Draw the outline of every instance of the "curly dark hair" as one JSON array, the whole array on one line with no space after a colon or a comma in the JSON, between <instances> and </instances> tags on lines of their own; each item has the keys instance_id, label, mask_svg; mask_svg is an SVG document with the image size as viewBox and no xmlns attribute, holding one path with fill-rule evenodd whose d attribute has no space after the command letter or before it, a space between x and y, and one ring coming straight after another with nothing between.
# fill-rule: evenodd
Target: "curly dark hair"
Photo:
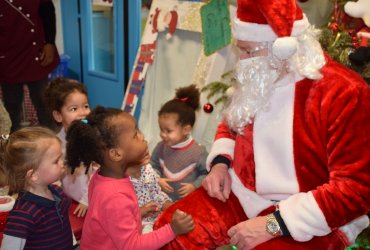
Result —
<instances>
[{"instance_id":1,"label":"curly dark hair","mask_svg":"<svg viewBox=\"0 0 370 250\"><path fill-rule=\"evenodd\" d=\"M85 120L77 120L72 123L67 132L66 138L67 142L66 151L66 158L68 166L71 168L71 173L73 174L76 168L80 166L82 161L86 167L86 173L88 172L91 162L95 162L101 165L103 164L103 153L105 149L109 149L115 147L118 143L117 139L120 132L119 127L111 120L115 117L122 114L122 110L114 108L108 108L100 106L97 106L86 118Z\"/></svg>"},{"instance_id":2,"label":"curly dark hair","mask_svg":"<svg viewBox=\"0 0 370 250\"><path fill-rule=\"evenodd\" d=\"M176 94L175 98L171 100L166 102L161 108L158 113L159 116L166 114L173 113L178 115L178 122L181 126L188 125L194 126L195 120L195 111L199 109L200 103L200 93L198 88L194 85L189 86L176 89Z\"/></svg>"},{"instance_id":3,"label":"curly dark hair","mask_svg":"<svg viewBox=\"0 0 370 250\"><path fill-rule=\"evenodd\" d=\"M58 77L51 81L47 88L46 87L43 100L50 113L51 113L55 110L60 112L64 104L67 97L73 92L77 91L88 96L87 90L84 84L76 80L65 78Z\"/></svg>"}]
</instances>

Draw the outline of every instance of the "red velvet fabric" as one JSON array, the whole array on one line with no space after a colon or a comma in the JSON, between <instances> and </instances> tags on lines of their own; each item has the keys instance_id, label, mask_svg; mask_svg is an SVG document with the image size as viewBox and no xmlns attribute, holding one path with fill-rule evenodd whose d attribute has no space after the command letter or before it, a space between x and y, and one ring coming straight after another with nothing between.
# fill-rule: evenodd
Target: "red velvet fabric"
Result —
<instances>
[{"instance_id":1,"label":"red velvet fabric","mask_svg":"<svg viewBox=\"0 0 370 250\"><path fill-rule=\"evenodd\" d=\"M299 83L296 88L296 98L293 134L295 165L301 192L306 192L311 190L325 217L328 224L331 228L336 228L370 211L370 132L370 89L358 74L328 58L328 63L323 69L324 80L312 82L307 80Z\"/></svg>"},{"instance_id":2,"label":"red velvet fabric","mask_svg":"<svg viewBox=\"0 0 370 250\"><path fill-rule=\"evenodd\" d=\"M303 13L301 9L297 4L295 0L281 0L277 1L265 0L238 0L237 16L241 21L250 23L263 24L269 24L273 30L279 37L290 36L293 26L294 21L303 19Z\"/></svg>"},{"instance_id":3,"label":"red velvet fabric","mask_svg":"<svg viewBox=\"0 0 370 250\"><path fill-rule=\"evenodd\" d=\"M220 246L227 245L231 242L226 233L230 227L248 219L235 195L231 193L230 198L224 203L216 199L209 197L204 189L200 187L191 194L183 199L175 203L161 214L154 226L154 230L170 222L174 212L178 209L192 215L195 222L195 229L191 232L185 235L178 236L171 242L161 249L169 250L194 249L200 250L214 249ZM344 236L339 231L336 231L324 237L316 237L307 242L299 242L295 241L290 237L280 237L260 245L255 248L257 250L285 249L311 250L314 249L333 249L331 250L343 249L348 245ZM265 214L272 212L271 209L264 211Z\"/></svg>"},{"instance_id":4,"label":"red velvet fabric","mask_svg":"<svg viewBox=\"0 0 370 250\"><path fill-rule=\"evenodd\" d=\"M73 214L74 210L76 209L79 204L75 201L72 201L70 206L69 209L69 218L72 230L73 233L77 241L78 240L81 238L83 225L85 217L77 217L77 216Z\"/></svg>"},{"instance_id":5,"label":"red velvet fabric","mask_svg":"<svg viewBox=\"0 0 370 250\"><path fill-rule=\"evenodd\" d=\"M173 213L178 209L192 215L195 222L195 228L193 231L186 235L177 236L175 240L169 244L163 249L214 249L218 246L226 245L229 243L229 239L227 235L227 231L231 226L247 219L243 210L239 202L234 194L231 194L226 204L214 198L210 198L205 190L201 187L200 187L185 198L177 202L166 210L162 214L154 225L154 229L160 227L171 221Z\"/></svg>"}]
</instances>

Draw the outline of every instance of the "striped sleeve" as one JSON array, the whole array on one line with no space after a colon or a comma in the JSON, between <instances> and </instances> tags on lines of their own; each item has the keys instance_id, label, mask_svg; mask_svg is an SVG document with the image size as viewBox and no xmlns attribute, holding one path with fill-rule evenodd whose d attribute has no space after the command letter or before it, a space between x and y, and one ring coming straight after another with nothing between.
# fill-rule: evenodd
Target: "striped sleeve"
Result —
<instances>
[{"instance_id":1,"label":"striped sleeve","mask_svg":"<svg viewBox=\"0 0 370 250\"><path fill-rule=\"evenodd\" d=\"M12 236L20 238L27 239L29 235L31 235L33 230L35 227L35 223L32 216L32 205L27 209L22 209L16 208L11 211L8 216L4 233L6 235Z\"/></svg>"}]
</instances>

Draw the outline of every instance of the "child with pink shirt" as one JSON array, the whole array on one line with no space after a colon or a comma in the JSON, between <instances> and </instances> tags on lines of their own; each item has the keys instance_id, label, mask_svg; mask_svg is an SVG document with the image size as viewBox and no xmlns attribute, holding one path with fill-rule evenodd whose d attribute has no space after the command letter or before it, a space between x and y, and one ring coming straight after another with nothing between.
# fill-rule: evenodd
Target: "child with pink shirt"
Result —
<instances>
[{"instance_id":1,"label":"child with pink shirt","mask_svg":"<svg viewBox=\"0 0 370 250\"><path fill-rule=\"evenodd\" d=\"M81 242L81 249L146 249L158 249L173 240L178 235L187 233L195 227L191 216L179 211L175 213L171 222L148 234L141 234L142 228L140 212L134 188L126 173L128 166L138 165L148 152L147 143L141 133L137 130L135 119L130 115L118 109L97 107L83 121L74 121L67 132L67 161L70 166L78 166L81 161L88 167L92 161L98 163L101 168L92 176L89 186L89 207L84 224Z\"/></svg>"}]
</instances>

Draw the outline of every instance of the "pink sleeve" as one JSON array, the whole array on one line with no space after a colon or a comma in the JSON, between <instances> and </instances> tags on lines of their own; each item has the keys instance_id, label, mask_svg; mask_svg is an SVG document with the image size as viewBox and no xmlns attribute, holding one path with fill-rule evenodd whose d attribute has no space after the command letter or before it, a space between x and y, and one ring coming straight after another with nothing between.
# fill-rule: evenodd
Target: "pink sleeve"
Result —
<instances>
[{"instance_id":1,"label":"pink sleeve","mask_svg":"<svg viewBox=\"0 0 370 250\"><path fill-rule=\"evenodd\" d=\"M139 250L157 249L161 248L175 238L175 235L169 223L168 224L150 233L146 234L141 234L141 220L137 203L133 198L118 192L106 205L105 210L106 219L103 223L103 226L107 231L117 249L135 249Z\"/></svg>"}]
</instances>

